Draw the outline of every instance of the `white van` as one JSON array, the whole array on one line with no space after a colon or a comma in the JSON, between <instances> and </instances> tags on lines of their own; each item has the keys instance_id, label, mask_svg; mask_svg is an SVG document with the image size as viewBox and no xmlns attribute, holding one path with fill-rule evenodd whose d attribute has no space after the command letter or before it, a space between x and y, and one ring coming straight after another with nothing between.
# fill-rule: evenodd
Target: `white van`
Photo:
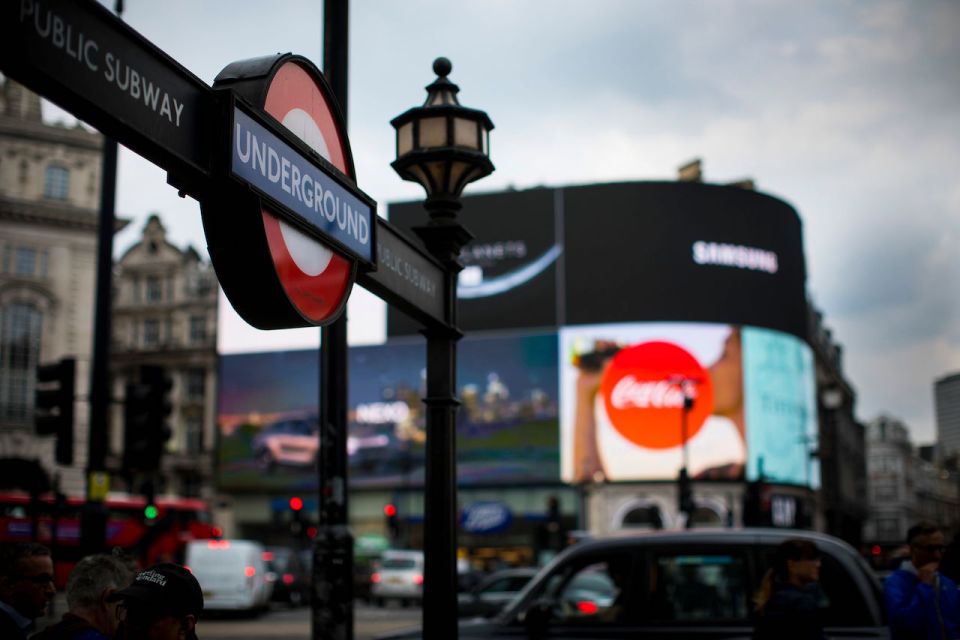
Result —
<instances>
[{"instance_id":1,"label":"white van","mask_svg":"<svg viewBox=\"0 0 960 640\"><path fill-rule=\"evenodd\" d=\"M256 612L268 608L273 585L264 556L265 549L259 542L244 540L224 540L192 541L188 543L186 553L186 565L200 583L203 593L205 610L242 610Z\"/></svg>"}]
</instances>

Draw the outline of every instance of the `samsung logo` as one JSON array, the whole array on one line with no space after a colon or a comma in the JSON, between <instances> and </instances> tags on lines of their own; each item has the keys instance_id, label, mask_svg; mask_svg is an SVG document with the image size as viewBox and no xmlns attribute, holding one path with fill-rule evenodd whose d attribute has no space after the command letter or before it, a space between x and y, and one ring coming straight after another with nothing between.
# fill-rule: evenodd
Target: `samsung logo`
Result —
<instances>
[{"instance_id":1,"label":"samsung logo","mask_svg":"<svg viewBox=\"0 0 960 640\"><path fill-rule=\"evenodd\" d=\"M693 261L699 265L714 265L758 271L774 274L778 272L778 257L775 252L758 248L733 244L699 241L695 241L692 247L692 253Z\"/></svg>"}]
</instances>

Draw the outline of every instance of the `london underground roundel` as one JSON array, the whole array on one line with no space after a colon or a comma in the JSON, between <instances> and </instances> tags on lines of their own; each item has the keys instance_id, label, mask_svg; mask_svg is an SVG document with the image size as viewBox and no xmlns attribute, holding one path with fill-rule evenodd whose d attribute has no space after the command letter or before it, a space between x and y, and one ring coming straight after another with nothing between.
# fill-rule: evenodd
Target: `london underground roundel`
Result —
<instances>
[{"instance_id":1,"label":"london underground roundel","mask_svg":"<svg viewBox=\"0 0 960 640\"><path fill-rule=\"evenodd\" d=\"M661 449L676 447L682 444L684 400L685 394L682 381L686 381L687 389L686 393L693 397L693 405L686 416L687 441L697 434L713 411L713 390L709 374L693 355L677 345L661 341L654 341L639 344L619 351L609 364L602 378L600 390L605 410L612 426L625 438L635 444L646 448Z\"/></svg>"},{"instance_id":2,"label":"london underground roundel","mask_svg":"<svg viewBox=\"0 0 960 640\"><path fill-rule=\"evenodd\" d=\"M353 264L322 243L305 235L263 207L262 212L264 228L277 274L291 302L311 323L318 324L338 313L349 292L353 276ZM349 151L346 137L334 116L335 108L323 85L296 61L287 61L278 68L267 88L264 110L345 174L354 177L352 163L348 164Z\"/></svg>"},{"instance_id":3,"label":"london underground roundel","mask_svg":"<svg viewBox=\"0 0 960 640\"><path fill-rule=\"evenodd\" d=\"M224 292L239 315L250 324L263 330L323 325L336 319L344 308L356 275L357 261L276 213L254 189L226 180L222 187L200 201L210 256ZM356 176L342 115L331 91L319 70L308 59L288 53L229 64L216 78L213 88L241 99L255 111L264 112L350 180ZM294 193L309 206L308 197L316 197L316 210L320 212L320 187L308 190L306 176L299 188L300 172L290 177L285 164L282 182L270 177L288 193ZM263 142L246 136L242 152L256 154ZM280 173L279 159L268 171ZM324 205L334 192L324 191ZM254 133L261 131L269 137L269 129L261 126Z\"/></svg>"}]
</instances>

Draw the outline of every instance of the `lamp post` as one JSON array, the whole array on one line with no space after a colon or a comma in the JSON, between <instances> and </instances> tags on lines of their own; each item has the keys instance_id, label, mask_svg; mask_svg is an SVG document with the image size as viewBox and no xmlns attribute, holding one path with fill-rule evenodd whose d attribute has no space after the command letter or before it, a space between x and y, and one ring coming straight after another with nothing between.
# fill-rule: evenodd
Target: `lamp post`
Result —
<instances>
[{"instance_id":1,"label":"lamp post","mask_svg":"<svg viewBox=\"0 0 960 640\"><path fill-rule=\"evenodd\" d=\"M683 394L683 404L681 410L681 432L682 462L678 477L678 505L679 511L686 514L685 528L692 528L692 517L695 509L688 469L688 427L689 413L693 409L696 396L695 385L699 381L694 378L688 378L684 376L672 376L667 382L679 386Z\"/></svg>"},{"instance_id":2,"label":"lamp post","mask_svg":"<svg viewBox=\"0 0 960 640\"><path fill-rule=\"evenodd\" d=\"M456 555L456 504L455 417L459 402L456 397L456 343L463 336L457 326L456 283L463 265L458 261L461 248L474 237L457 220L463 188L469 183L489 175L495 169L489 158L489 132L494 126L485 112L461 106L457 98L459 88L447 79L452 67L450 60L441 57L434 60L433 69L438 78L427 87L427 102L394 118L390 123L396 130L396 160L391 164L401 178L419 183L426 191L425 207L429 215L428 224L412 229L444 269L443 295L445 327L425 329L427 342L426 463L424 531L425 571L423 602L423 638L442 640L457 638Z\"/></svg>"}]
</instances>

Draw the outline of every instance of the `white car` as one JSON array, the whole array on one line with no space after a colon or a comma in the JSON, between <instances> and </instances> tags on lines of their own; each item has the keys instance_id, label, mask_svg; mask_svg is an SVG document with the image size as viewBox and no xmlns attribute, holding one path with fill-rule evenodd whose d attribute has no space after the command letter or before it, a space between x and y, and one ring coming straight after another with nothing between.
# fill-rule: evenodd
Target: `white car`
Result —
<instances>
[{"instance_id":1,"label":"white car","mask_svg":"<svg viewBox=\"0 0 960 640\"><path fill-rule=\"evenodd\" d=\"M422 601L423 587L424 555L422 551L408 550L388 550L383 553L378 567L371 576L371 596L376 604L383 605L389 599L399 600L401 605L412 603L418 604Z\"/></svg>"},{"instance_id":2,"label":"white car","mask_svg":"<svg viewBox=\"0 0 960 640\"><path fill-rule=\"evenodd\" d=\"M253 441L253 450L256 460L265 471L271 472L278 466L301 467L311 467L316 463L320 445L318 421L315 415L281 420L268 425Z\"/></svg>"},{"instance_id":3,"label":"white car","mask_svg":"<svg viewBox=\"0 0 960 640\"><path fill-rule=\"evenodd\" d=\"M267 608L272 594L273 585L264 556L265 549L260 543L248 540L212 539L188 542L186 553L186 565L200 583L203 594L205 610L225 610L259 612Z\"/></svg>"}]
</instances>

